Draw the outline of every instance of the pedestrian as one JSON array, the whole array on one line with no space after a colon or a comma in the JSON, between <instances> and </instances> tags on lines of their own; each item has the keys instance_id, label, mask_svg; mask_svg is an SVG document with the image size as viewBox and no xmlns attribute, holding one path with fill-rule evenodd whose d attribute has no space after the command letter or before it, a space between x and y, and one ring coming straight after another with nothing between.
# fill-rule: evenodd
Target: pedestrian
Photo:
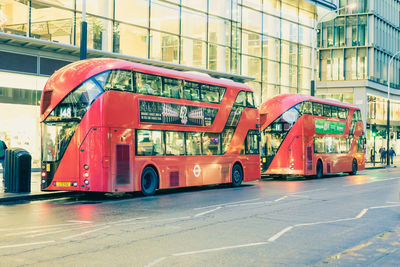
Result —
<instances>
[{"instance_id":1,"label":"pedestrian","mask_svg":"<svg viewBox=\"0 0 400 267\"><path fill-rule=\"evenodd\" d=\"M1 163L3 170L4 168L4 162L5 156L5 152L7 149L7 147L4 141L2 140L0 140L0 163Z\"/></svg>"},{"instance_id":2,"label":"pedestrian","mask_svg":"<svg viewBox=\"0 0 400 267\"><path fill-rule=\"evenodd\" d=\"M375 162L375 151L372 147L371 150L371 162Z\"/></svg>"},{"instance_id":3,"label":"pedestrian","mask_svg":"<svg viewBox=\"0 0 400 267\"><path fill-rule=\"evenodd\" d=\"M395 155L396 157L396 154L392 146L390 149L389 155L390 153L391 164L393 164L393 159Z\"/></svg>"},{"instance_id":4,"label":"pedestrian","mask_svg":"<svg viewBox=\"0 0 400 267\"><path fill-rule=\"evenodd\" d=\"M381 154L381 163L385 163L386 164L387 153L386 148L383 148Z\"/></svg>"}]
</instances>

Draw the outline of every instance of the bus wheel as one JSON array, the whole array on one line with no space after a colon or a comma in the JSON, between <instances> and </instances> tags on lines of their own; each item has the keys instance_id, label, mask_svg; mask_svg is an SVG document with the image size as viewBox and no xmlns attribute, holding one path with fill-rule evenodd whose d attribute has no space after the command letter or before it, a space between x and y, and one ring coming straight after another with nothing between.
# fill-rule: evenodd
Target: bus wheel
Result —
<instances>
[{"instance_id":1,"label":"bus wheel","mask_svg":"<svg viewBox=\"0 0 400 267\"><path fill-rule=\"evenodd\" d=\"M235 188L236 187L240 186L243 180L243 172L242 168L239 164L235 164L233 167L232 172L232 184Z\"/></svg>"},{"instance_id":2,"label":"bus wheel","mask_svg":"<svg viewBox=\"0 0 400 267\"><path fill-rule=\"evenodd\" d=\"M321 160L319 160L317 161L316 172L316 178L319 179L323 177L323 165Z\"/></svg>"},{"instance_id":3,"label":"bus wheel","mask_svg":"<svg viewBox=\"0 0 400 267\"><path fill-rule=\"evenodd\" d=\"M157 184L158 176L155 170L151 167L146 167L143 171L141 177L141 191L143 195L148 196L152 195L154 194L157 187Z\"/></svg>"},{"instance_id":4,"label":"bus wheel","mask_svg":"<svg viewBox=\"0 0 400 267\"><path fill-rule=\"evenodd\" d=\"M351 175L356 175L357 173L357 163L356 159L353 159L352 166L352 171L348 173Z\"/></svg>"}]
</instances>

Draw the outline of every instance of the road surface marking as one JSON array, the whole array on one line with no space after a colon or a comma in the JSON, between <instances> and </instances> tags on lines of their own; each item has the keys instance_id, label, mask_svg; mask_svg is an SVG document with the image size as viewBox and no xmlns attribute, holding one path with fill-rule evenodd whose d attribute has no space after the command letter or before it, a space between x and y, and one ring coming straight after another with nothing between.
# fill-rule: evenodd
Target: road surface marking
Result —
<instances>
[{"instance_id":1,"label":"road surface marking","mask_svg":"<svg viewBox=\"0 0 400 267\"><path fill-rule=\"evenodd\" d=\"M225 203L213 205L203 207L195 208L193 209L196 210L210 208L214 207L230 205L235 204L248 202L258 200L261 198L254 198L256 199L243 200L245 201L231 202Z\"/></svg>"},{"instance_id":2,"label":"road surface marking","mask_svg":"<svg viewBox=\"0 0 400 267\"><path fill-rule=\"evenodd\" d=\"M149 223L166 222L170 221L179 220L191 219L193 217L189 216L183 216L185 217L181 217L169 218L156 220L138 221L122 223L114 224L117 226L122 226L131 224L146 223L146 224Z\"/></svg>"},{"instance_id":3,"label":"road surface marking","mask_svg":"<svg viewBox=\"0 0 400 267\"><path fill-rule=\"evenodd\" d=\"M71 239L77 237L78 237L88 234L98 231L103 230L110 227L111 226L106 226L104 227L92 230L77 234L69 236L62 238L60 238L64 240Z\"/></svg>"},{"instance_id":4,"label":"road surface marking","mask_svg":"<svg viewBox=\"0 0 400 267\"><path fill-rule=\"evenodd\" d=\"M93 221L89 221L75 220L69 220L66 222L79 223L85 224L92 223L93 223Z\"/></svg>"},{"instance_id":5,"label":"road surface marking","mask_svg":"<svg viewBox=\"0 0 400 267\"><path fill-rule=\"evenodd\" d=\"M252 243L239 245L222 247L216 248L208 249L193 251L178 253L172 254L172 256L183 256L197 254L212 252L217 251L232 249L247 247L258 246L265 245L269 243L270 242L260 242L256 243Z\"/></svg>"},{"instance_id":6,"label":"road surface marking","mask_svg":"<svg viewBox=\"0 0 400 267\"><path fill-rule=\"evenodd\" d=\"M3 236L14 236L30 234L39 233L46 231L53 230L58 230L62 228L46 228L44 229L34 230L30 231L18 232L6 234Z\"/></svg>"},{"instance_id":7,"label":"road surface marking","mask_svg":"<svg viewBox=\"0 0 400 267\"><path fill-rule=\"evenodd\" d=\"M358 184L353 184L343 185L343 187L358 186L368 184L379 182L383 182L393 180L399 180L400 178L400 177L395 177L393 178L383 179L372 181L370 181Z\"/></svg>"},{"instance_id":8,"label":"road surface marking","mask_svg":"<svg viewBox=\"0 0 400 267\"><path fill-rule=\"evenodd\" d=\"M297 192L289 193L289 195L294 195L306 193L312 192L323 191L328 189L326 188L321 188L312 190L301 191Z\"/></svg>"},{"instance_id":9,"label":"road surface marking","mask_svg":"<svg viewBox=\"0 0 400 267\"><path fill-rule=\"evenodd\" d=\"M13 245L0 246L0 249L9 248L21 247L26 246L32 246L36 245L47 244L57 242L54 240L50 240L52 241L46 241L30 243L15 244Z\"/></svg>"},{"instance_id":10,"label":"road surface marking","mask_svg":"<svg viewBox=\"0 0 400 267\"><path fill-rule=\"evenodd\" d=\"M220 206L216 208L212 210L211 210L196 214L196 215L193 216L196 217L197 217L205 215L209 213L211 213L220 209L222 208Z\"/></svg>"},{"instance_id":11,"label":"road surface marking","mask_svg":"<svg viewBox=\"0 0 400 267\"><path fill-rule=\"evenodd\" d=\"M33 226L26 227L14 228L1 228L0 231L10 231L27 230L34 229L49 228L55 228L60 226L64 226L77 225L77 223L68 223L66 224L57 224L51 225Z\"/></svg>"},{"instance_id":12,"label":"road surface marking","mask_svg":"<svg viewBox=\"0 0 400 267\"><path fill-rule=\"evenodd\" d=\"M146 265L145 266L145 267L149 267L157 264L166 259L166 257L162 257L158 259L157 259L150 263Z\"/></svg>"},{"instance_id":13,"label":"road surface marking","mask_svg":"<svg viewBox=\"0 0 400 267\"><path fill-rule=\"evenodd\" d=\"M396 207L400 207L400 204L394 204L396 205L392 205L380 206L370 207L370 209L376 209L387 208Z\"/></svg>"},{"instance_id":14,"label":"road surface marking","mask_svg":"<svg viewBox=\"0 0 400 267\"><path fill-rule=\"evenodd\" d=\"M354 218L358 219L364 216L368 210L369 209L364 209Z\"/></svg>"},{"instance_id":15,"label":"road surface marking","mask_svg":"<svg viewBox=\"0 0 400 267\"><path fill-rule=\"evenodd\" d=\"M26 236L30 238L41 236L48 235L49 235L57 233L72 231L82 229L91 228L95 226L80 226L82 227L77 227L73 228L65 229L57 231L53 231L49 232L41 233L30 235Z\"/></svg>"},{"instance_id":16,"label":"road surface marking","mask_svg":"<svg viewBox=\"0 0 400 267\"><path fill-rule=\"evenodd\" d=\"M290 226L288 227L287 227L279 232L268 239L269 242L273 242L279 238L285 233L293 229L294 227L295 226Z\"/></svg>"},{"instance_id":17,"label":"road surface marking","mask_svg":"<svg viewBox=\"0 0 400 267\"><path fill-rule=\"evenodd\" d=\"M275 200L274 201L274 202L278 202L287 198L288 198L287 194L286 196L284 196Z\"/></svg>"}]
</instances>

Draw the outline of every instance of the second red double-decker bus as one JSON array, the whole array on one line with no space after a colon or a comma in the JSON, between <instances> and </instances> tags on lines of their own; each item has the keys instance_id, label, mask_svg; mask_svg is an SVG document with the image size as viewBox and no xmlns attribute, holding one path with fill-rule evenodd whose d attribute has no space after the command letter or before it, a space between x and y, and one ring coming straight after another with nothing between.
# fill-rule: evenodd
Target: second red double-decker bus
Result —
<instances>
[{"instance_id":1,"label":"second red double-decker bus","mask_svg":"<svg viewBox=\"0 0 400 267\"><path fill-rule=\"evenodd\" d=\"M260 109L261 132L261 172L265 175L294 175L305 176L314 175L319 178L328 173L347 172L351 174L356 174L358 170L365 169L365 139L361 112L357 106L344 103L337 101L301 95L285 94L273 98L263 103Z\"/></svg>"},{"instance_id":2,"label":"second red double-decker bus","mask_svg":"<svg viewBox=\"0 0 400 267\"><path fill-rule=\"evenodd\" d=\"M42 190L60 190L114 192L142 191L146 195L151 195L158 189L224 183L231 183L236 187L243 181L255 180L260 177L259 154L259 130L258 111L254 105L253 93L249 87L243 84L202 75L187 73L114 59L92 59L73 63L61 69L51 76L44 89L41 102L42 152Z\"/></svg>"}]
</instances>

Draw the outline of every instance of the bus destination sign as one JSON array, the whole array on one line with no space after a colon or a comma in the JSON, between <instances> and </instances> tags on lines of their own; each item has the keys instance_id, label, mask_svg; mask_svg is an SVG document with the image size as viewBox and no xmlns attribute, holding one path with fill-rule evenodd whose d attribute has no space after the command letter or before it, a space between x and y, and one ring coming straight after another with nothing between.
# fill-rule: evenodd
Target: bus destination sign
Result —
<instances>
[{"instance_id":1,"label":"bus destination sign","mask_svg":"<svg viewBox=\"0 0 400 267\"><path fill-rule=\"evenodd\" d=\"M343 134L344 132L345 127L346 123L344 122L339 122L324 120L319 119L315 119L315 133L334 134Z\"/></svg>"},{"instance_id":2,"label":"bus destination sign","mask_svg":"<svg viewBox=\"0 0 400 267\"><path fill-rule=\"evenodd\" d=\"M174 104L140 100L140 122L160 123L169 124L189 125L198 126L211 126L216 116L218 109Z\"/></svg>"}]
</instances>

